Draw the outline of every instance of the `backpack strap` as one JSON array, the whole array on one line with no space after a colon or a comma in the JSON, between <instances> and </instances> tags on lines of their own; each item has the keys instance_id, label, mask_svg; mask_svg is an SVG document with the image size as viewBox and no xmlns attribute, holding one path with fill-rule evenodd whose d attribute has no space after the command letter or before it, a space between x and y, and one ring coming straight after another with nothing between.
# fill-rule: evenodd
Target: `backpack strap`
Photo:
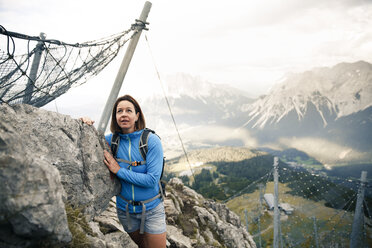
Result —
<instances>
[{"instance_id":1,"label":"backpack strap","mask_svg":"<svg viewBox=\"0 0 372 248\"><path fill-rule=\"evenodd\" d=\"M148 141L150 134L151 133L156 135L160 138L155 132L154 130L147 128L145 128L141 135L139 143L139 149L142 157L145 163L146 163L146 158L148 150ZM163 156L163 162L161 176L159 182L159 189L162 200L164 200L165 194L165 183L162 179L164 170L165 159Z\"/></svg>"},{"instance_id":2,"label":"backpack strap","mask_svg":"<svg viewBox=\"0 0 372 248\"><path fill-rule=\"evenodd\" d=\"M131 166L137 166L142 165L146 163L146 161L130 161L118 158L116 158L117 163L118 162L122 162L130 165L126 168L129 168Z\"/></svg>"},{"instance_id":3,"label":"backpack strap","mask_svg":"<svg viewBox=\"0 0 372 248\"><path fill-rule=\"evenodd\" d=\"M146 158L148 150L148 140L150 133L156 134L154 133L156 132L148 128L145 128L142 133L140 138L139 145L139 149L142 157L145 162L146 160Z\"/></svg>"},{"instance_id":4,"label":"backpack strap","mask_svg":"<svg viewBox=\"0 0 372 248\"><path fill-rule=\"evenodd\" d=\"M156 135L160 138L155 132L155 131L148 128L145 128L141 135L139 145L140 152L143 159L146 163L146 158L148 150L148 141L150 133L152 133ZM164 168L165 158L163 158L163 164L161 176L160 178L164 177L163 176Z\"/></svg>"},{"instance_id":5,"label":"backpack strap","mask_svg":"<svg viewBox=\"0 0 372 248\"><path fill-rule=\"evenodd\" d=\"M118 158L117 159L117 154L120 142L120 137L118 132L116 132L112 135L111 142L111 149L113 156L116 160L116 161L121 162L128 164L130 165L126 168L128 168L131 166L137 166L142 165L146 163L146 161L130 161Z\"/></svg>"},{"instance_id":6,"label":"backpack strap","mask_svg":"<svg viewBox=\"0 0 372 248\"><path fill-rule=\"evenodd\" d=\"M116 131L112 136L111 141L111 145L110 147L114 158L116 159L117 157L118 148L120 143L120 137L118 133Z\"/></svg>"}]
</instances>

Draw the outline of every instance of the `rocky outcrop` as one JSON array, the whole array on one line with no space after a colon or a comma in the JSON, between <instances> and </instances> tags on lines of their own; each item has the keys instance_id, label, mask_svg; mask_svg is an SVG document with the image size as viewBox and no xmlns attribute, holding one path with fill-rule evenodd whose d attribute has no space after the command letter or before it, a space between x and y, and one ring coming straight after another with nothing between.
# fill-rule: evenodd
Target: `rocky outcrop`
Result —
<instances>
[{"instance_id":1,"label":"rocky outcrop","mask_svg":"<svg viewBox=\"0 0 372 248\"><path fill-rule=\"evenodd\" d=\"M199 194L193 190L185 186L179 178L172 178L167 185L167 196L164 202L167 215L167 234L170 247L234 247L251 248L256 247L252 237L241 224L239 217L227 208L226 205L205 199Z\"/></svg>"},{"instance_id":2,"label":"rocky outcrop","mask_svg":"<svg viewBox=\"0 0 372 248\"><path fill-rule=\"evenodd\" d=\"M166 188L167 192L164 202L166 212L167 224L167 247L172 248L211 247L230 247L255 248L256 246L252 237L241 224L239 217L231 211L223 204L208 200L193 190L183 184L179 178L172 178L168 183ZM95 217L93 221L89 223L94 229L95 242L103 245L95 247L106 247L105 244L109 247L136 247L117 219L115 204L115 199L113 198L107 210L99 216Z\"/></svg>"},{"instance_id":3,"label":"rocky outcrop","mask_svg":"<svg viewBox=\"0 0 372 248\"><path fill-rule=\"evenodd\" d=\"M116 210L116 206L115 197L112 198L108 207L104 212L94 218L89 224L92 228L92 233L87 235L91 242L91 247L102 248L136 248L137 246L131 239L127 233L124 230L122 226L117 217Z\"/></svg>"},{"instance_id":4,"label":"rocky outcrop","mask_svg":"<svg viewBox=\"0 0 372 248\"><path fill-rule=\"evenodd\" d=\"M98 134L94 127L83 124L79 121L66 116L25 105L16 105L11 107L3 104L0 109L0 246L26 247L37 242L45 242L65 244L71 241L72 236L68 226L66 211L66 205L82 210L88 221L106 209L110 200L120 189L120 183L115 179L111 179L109 172L103 162L104 137Z\"/></svg>"},{"instance_id":5,"label":"rocky outcrop","mask_svg":"<svg viewBox=\"0 0 372 248\"><path fill-rule=\"evenodd\" d=\"M67 116L39 109L26 105L16 105L12 107L0 104L0 247L89 247L102 248L137 247L119 222L116 213L115 195L120 191L120 185L116 178L111 176L103 162L103 149L107 149L104 139L95 129ZM180 179L172 178L167 185L167 195L164 201L167 219L167 247L241 247L251 248L256 247L251 237L242 226L238 217L223 204L207 200L193 190L183 185Z\"/></svg>"}]
</instances>

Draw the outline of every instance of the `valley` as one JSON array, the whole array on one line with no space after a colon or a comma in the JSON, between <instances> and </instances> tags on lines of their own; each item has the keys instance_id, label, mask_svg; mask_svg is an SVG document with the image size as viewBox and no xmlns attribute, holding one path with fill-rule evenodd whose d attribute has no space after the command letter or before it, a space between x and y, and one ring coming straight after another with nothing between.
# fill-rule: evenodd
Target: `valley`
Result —
<instances>
[{"instance_id":1,"label":"valley","mask_svg":"<svg viewBox=\"0 0 372 248\"><path fill-rule=\"evenodd\" d=\"M221 202L226 202L228 207L240 216L241 221L245 224L245 209L248 213L248 227L257 244L259 236L259 230L263 231L261 236L264 247L272 245L273 229L273 212L268 210L264 200L260 200L260 189L262 195L266 193L274 193L272 171L274 155L279 157L279 203L286 203L295 209L291 215L281 214L281 225L285 246L293 246L297 243L303 244L307 247L311 247L314 243L314 223L316 223L317 230L322 244L331 246L348 244L355 206L356 188L350 185L359 185L357 179L348 179L344 177L329 176L319 162L305 153L294 149L281 151L275 150L258 151L245 148L222 147L190 151L189 160L194 164L193 171L194 175L181 174L183 169L189 170L185 157L178 157L168 162L166 168L171 170L172 176L178 175L183 181L205 197ZM372 209L371 191L368 187L365 199L368 209ZM365 221L372 224L371 219L366 218ZM366 234L372 235L370 227ZM368 210L364 215L368 216Z\"/></svg>"},{"instance_id":2,"label":"valley","mask_svg":"<svg viewBox=\"0 0 372 248\"><path fill-rule=\"evenodd\" d=\"M150 128L156 130L162 139L166 158L172 159L183 153L179 140L180 136L187 151L223 146L244 147L251 149L256 149L263 147L275 150L297 149L311 156L315 161L302 162L314 164L316 161L328 168L339 165L364 164L372 163L372 108L372 64L364 61L359 61L352 63L340 63L330 67L317 68L299 73L290 73L266 94L254 99L246 92L224 85L211 83L190 75L182 73L168 79L166 92L178 130L176 130L163 95L157 95L144 99L142 105Z\"/></svg>"},{"instance_id":3,"label":"valley","mask_svg":"<svg viewBox=\"0 0 372 248\"><path fill-rule=\"evenodd\" d=\"M288 193L292 190L285 184L279 183L279 191L280 203L284 202L289 204L295 209L291 215L285 215L282 211L280 220L283 237L286 247L291 247L296 243L304 243L306 248L307 247L315 244L314 235L314 217L317 224L317 230L320 234L322 243L326 243L325 238L334 230L334 235L339 237L339 244L347 244L349 241L348 236L351 231L352 213L348 212L344 213L337 209L326 207L324 201L314 201L297 196L294 196ZM227 206L232 210L239 215L244 224L245 217L244 210L248 210L248 225L249 231L255 238L256 243L258 243L259 230L261 230L261 237L263 241L263 247L269 246L272 242L273 232L273 211L267 209L265 202L260 207L260 192L257 190L249 194L244 194L227 202ZM268 182L265 188L265 193L274 193L274 187L273 182Z\"/></svg>"},{"instance_id":4,"label":"valley","mask_svg":"<svg viewBox=\"0 0 372 248\"><path fill-rule=\"evenodd\" d=\"M290 74L267 93L256 99L251 99L247 93L224 86L206 82L192 76L183 74L173 78L168 84L168 97L177 131L161 96L145 100L144 106L151 128L155 129L162 139L166 158L165 177L170 178L176 176L203 196L218 202L226 202L230 208L240 216L242 223L245 223L244 209L248 212L249 231L255 236L255 242L259 238L258 229L265 232L261 236L266 246L272 246L272 213L263 206L259 211L260 193L273 193L273 156L279 157L279 202L288 204L294 208L293 214L281 216L282 224L283 242L290 247L314 247L314 226L319 234L319 239L324 247L342 247L348 244L351 230L353 212L356 205L356 196L359 188L361 171L368 171L367 181L371 184L372 171L372 64L364 61L358 61L353 63L340 63L332 67L316 68L300 73ZM364 231L370 245L372 238L371 226L372 192L369 186L365 189L365 199L364 220L368 228ZM187 153L186 158L182 145Z\"/></svg>"}]
</instances>

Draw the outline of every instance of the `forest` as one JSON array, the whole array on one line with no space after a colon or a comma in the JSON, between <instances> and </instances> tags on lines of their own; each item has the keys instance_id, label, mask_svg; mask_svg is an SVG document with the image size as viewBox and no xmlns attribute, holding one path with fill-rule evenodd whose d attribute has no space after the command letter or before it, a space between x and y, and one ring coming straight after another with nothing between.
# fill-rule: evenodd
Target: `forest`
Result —
<instances>
[{"instance_id":1,"label":"forest","mask_svg":"<svg viewBox=\"0 0 372 248\"><path fill-rule=\"evenodd\" d=\"M272 175L268 175L273 171L273 155L259 155L251 158L235 162L227 162L221 161L207 163L216 169L203 169L192 178L187 176L180 177L186 185L190 186L205 197L218 201L225 201L229 198L252 192L258 189L258 185L249 186L259 179L267 176L267 182L273 181ZM318 202L323 201L325 206L337 209L355 209L355 200L346 206L344 203L349 201L356 193L354 189L360 185L354 185L350 187L338 183L330 177L315 175L310 171L303 168L294 168L279 159L279 182L287 185L290 189L289 194ZM366 193L365 202L369 207L364 209L372 209L372 199ZM335 194L334 191L341 192L343 194ZM366 212L366 217L370 214Z\"/></svg>"}]
</instances>

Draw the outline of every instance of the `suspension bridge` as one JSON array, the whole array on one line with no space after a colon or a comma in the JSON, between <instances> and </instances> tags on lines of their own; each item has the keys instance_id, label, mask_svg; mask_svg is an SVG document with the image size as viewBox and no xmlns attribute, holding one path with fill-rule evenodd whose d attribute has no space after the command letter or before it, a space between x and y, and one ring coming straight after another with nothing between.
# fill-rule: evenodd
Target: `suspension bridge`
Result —
<instances>
[{"instance_id":1,"label":"suspension bridge","mask_svg":"<svg viewBox=\"0 0 372 248\"><path fill-rule=\"evenodd\" d=\"M275 159L273 169L250 185L236 193L227 200L232 206L238 199L240 207L238 211L245 222L248 230L255 238L258 247L272 246L276 247L371 247L372 233L372 223L370 211L371 202L365 196L370 187L367 183L367 174L363 172L360 179L337 179L337 182L328 177L310 172L282 166ZM130 43L103 113L109 113L113 102L116 98L129 65L136 43L140 37L142 30L147 30L147 24L146 19L150 8L147 1L147 9L142 12L140 18L125 31L97 40L73 44L53 39L49 39L42 33L38 36L31 36L11 31L0 25L0 104L28 104L37 107L42 107L65 93L72 88L83 84L99 73L115 58L126 43ZM271 193L274 197L274 203L273 210L265 210L264 193ZM168 101L165 94L166 100L185 155L190 166L190 163ZM283 213L283 202L291 205L294 209L292 214ZM106 129L108 117L103 115L98 128L102 130ZM247 210L248 206L250 210L249 215Z\"/></svg>"}]
</instances>

